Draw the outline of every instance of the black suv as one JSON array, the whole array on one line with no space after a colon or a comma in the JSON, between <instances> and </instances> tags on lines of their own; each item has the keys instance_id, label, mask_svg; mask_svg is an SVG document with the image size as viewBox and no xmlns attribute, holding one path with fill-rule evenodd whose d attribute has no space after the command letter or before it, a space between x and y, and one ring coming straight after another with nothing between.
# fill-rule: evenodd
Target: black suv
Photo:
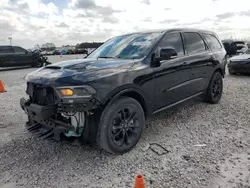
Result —
<instances>
[{"instance_id":1,"label":"black suv","mask_svg":"<svg viewBox=\"0 0 250 188\"><path fill-rule=\"evenodd\" d=\"M32 66L41 67L43 64L38 57L39 56L38 51L31 52L21 47L17 46L0 46L0 67L8 67L27 66Z\"/></svg>"},{"instance_id":2,"label":"black suv","mask_svg":"<svg viewBox=\"0 0 250 188\"><path fill-rule=\"evenodd\" d=\"M37 132L39 137L46 138L51 137L57 140L63 137L77 137L85 141L97 143L102 148L111 153L125 153L134 147L140 139L146 119L151 115L174 106L190 99L201 96L209 103L218 103L222 95L223 85L223 77L225 73L226 52L215 33L201 30L183 29L172 29L163 31L143 32L123 35L110 39L84 59L73 60L56 63L42 68L26 75L28 99L22 98L20 102L22 107L28 115L29 120L26 124L27 130Z\"/></svg>"}]
</instances>

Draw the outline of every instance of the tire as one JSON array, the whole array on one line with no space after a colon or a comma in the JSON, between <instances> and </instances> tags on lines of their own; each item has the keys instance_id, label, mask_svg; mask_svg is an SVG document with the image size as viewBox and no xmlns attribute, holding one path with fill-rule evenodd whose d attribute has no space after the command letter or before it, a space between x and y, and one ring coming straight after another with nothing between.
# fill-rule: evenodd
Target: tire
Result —
<instances>
[{"instance_id":1,"label":"tire","mask_svg":"<svg viewBox=\"0 0 250 188\"><path fill-rule=\"evenodd\" d=\"M236 75L236 72L235 72L230 69L228 69L230 75Z\"/></svg>"},{"instance_id":2,"label":"tire","mask_svg":"<svg viewBox=\"0 0 250 188\"><path fill-rule=\"evenodd\" d=\"M126 97L122 97L106 106L101 116L100 121L97 137L97 143L101 148L110 153L117 154L122 154L127 152L133 148L136 145L140 138L145 124L145 117L144 112L139 102L132 98Z\"/></svg>"},{"instance_id":3,"label":"tire","mask_svg":"<svg viewBox=\"0 0 250 188\"><path fill-rule=\"evenodd\" d=\"M215 72L212 77L209 84L206 92L205 99L208 103L215 104L217 104L220 100L222 95L223 89L223 81L222 76L220 72Z\"/></svg>"},{"instance_id":4,"label":"tire","mask_svg":"<svg viewBox=\"0 0 250 188\"><path fill-rule=\"evenodd\" d=\"M39 67L37 68L42 67L43 67L43 63L44 64L41 60L35 60L34 63L35 64L31 67Z\"/></svg>"}]
</instances>

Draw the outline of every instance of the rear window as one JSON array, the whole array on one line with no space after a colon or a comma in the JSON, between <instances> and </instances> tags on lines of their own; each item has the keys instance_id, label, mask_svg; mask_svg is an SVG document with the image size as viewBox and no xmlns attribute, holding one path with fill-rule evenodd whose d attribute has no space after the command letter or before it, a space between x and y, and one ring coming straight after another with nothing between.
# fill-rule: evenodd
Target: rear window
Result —
<instances>
[{"instance_id":1,"label":"rear window","mask_svg":"<svg viewBox=\"0 0 250 188\"><path fill-rule=\"evenodd\" d=\"M1 48L0 46L0 54L13 53L13 51L11 47L6 46L2 46Z\"/></svg>"},{"instance_id":2,"label":"rear window","mask_svg":"<svg viewBox=\"0 0 250 188\"><path fill-rule=\"evenodd\" d=\"M220 49L222 48L222 47L219 41L215 36L208 34L204 34L204 36L206 39L209 45L212 49L212 50L217 49L215 50Z\"/></svg>"},{"instance_id":3,"label":"rear window","mask_svg":"<svg viewBox=\"0 0 250 188\"><path fill-rule=\"evenodd\" d=\"M184 32L184 37L186 45L187 51L190 54L195 54L200 53L206 51L206 47L204 42L199 34L194 32L186 32L185 34Z\"/></svg>"}]
</instances>

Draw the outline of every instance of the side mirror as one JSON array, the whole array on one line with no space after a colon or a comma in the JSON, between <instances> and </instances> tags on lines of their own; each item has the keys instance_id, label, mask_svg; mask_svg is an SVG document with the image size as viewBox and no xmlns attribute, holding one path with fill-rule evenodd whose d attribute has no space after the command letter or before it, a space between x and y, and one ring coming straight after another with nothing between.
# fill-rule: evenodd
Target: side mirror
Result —
<instances>
[{"instance_id":1,"label":"side mirror","mask_svg":"<svg viewBox=\"0 0 250 188\"><path fill-rule=\"evenodd\" d=\"M173 59L177 57L177 53L175 49L171 48L164 48L166 49L161 49L160 52L160 62L162 60L166 60Z\"/></svg>"}]
</instances>

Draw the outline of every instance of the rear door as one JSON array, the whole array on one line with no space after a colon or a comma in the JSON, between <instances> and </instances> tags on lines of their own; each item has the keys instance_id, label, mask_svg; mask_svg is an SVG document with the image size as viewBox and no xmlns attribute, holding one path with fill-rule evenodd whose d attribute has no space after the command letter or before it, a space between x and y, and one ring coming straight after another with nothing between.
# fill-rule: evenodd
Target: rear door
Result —
<instances>
[{"instance_id":1,"label":"rear door","mask_svg":"<svg viewBox=\"0 0 250 188\"><path fill-rule=\"evenodd\" d=\"M226 55L224 49L219 40L216 36L211 34L204 33L201 35L203 35L205 39L207 44L208 44L210 51L210 57L208 61L208 65L206 71L207 69L207 82L211 81L210 80L211 75L213 74L214 68L217 65L221 63L224 63L224 70L225 69L226 63L225 64L224 62L226 58Z\"/></svg>"},{"instance_id":2,"label":"rear door","mask_svg":"<svg viewBox=\"0 0 250 188\"><path fill-rule=\"evenodd\" d=\"M14 54L15 66L19 66L32 65L33 62L32 53L31 53L26 50L22 48L17 46L13 46Z\"/></svg>"},{"instance_id":3,"label":"rear door","mask_svg":"<svg viewBox=\"0 0 250 188\"><path fill-rule=\"evenodd\" d=\"M12 50L11 46L1 46L0 49L0 67L8 67L13 66L14 63L15 65L14 61L14 57L13 59L14 54L13 49Z\"/></svg>"},{"instance_id":4,"label":"rear door","mask_svg":"<svg viewBox=\"0 0 250 188\"><path fill-rule=\"evenodd\" d=\"M207 69L209 58L213 58L209 51L208 47L205 42L202 38L200 34L197 32L184 32L183 34L185 46L186 50L188 54L188 58L187 62L189 62L189 66L192 67L192 71L195 77L192 81L192 84L190 84L191 90L192 90L196 93L203 91L206 87L206 78L207 78L209 74L207 70Z\"/></svg>"}]
</instances>

